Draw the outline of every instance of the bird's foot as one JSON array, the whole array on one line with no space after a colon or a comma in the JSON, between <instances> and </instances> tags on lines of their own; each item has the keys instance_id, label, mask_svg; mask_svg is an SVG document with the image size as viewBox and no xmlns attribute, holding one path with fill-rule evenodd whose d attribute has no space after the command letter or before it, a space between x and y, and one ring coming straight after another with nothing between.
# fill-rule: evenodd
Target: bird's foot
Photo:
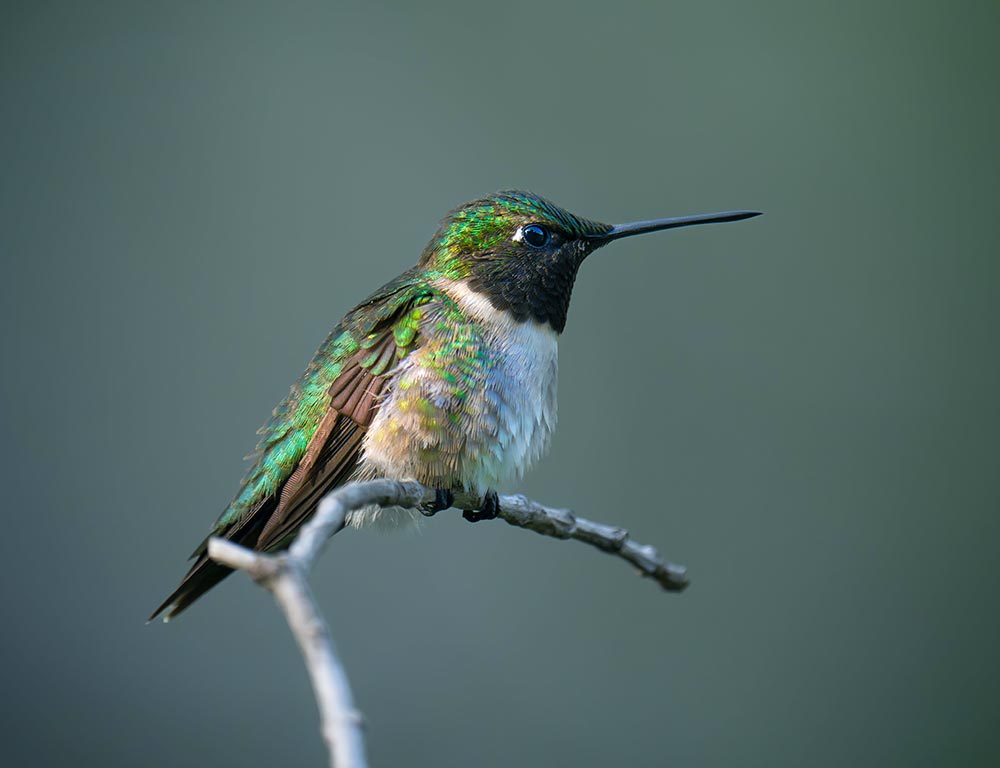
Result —
<instances>
[{"instance_id":1,"label":"bird's foot","mask_svg":"<svg viewBox=\"0 0 1000 768\"><path fill-rule=\"evenodd\" d=\"M484 496L482 507L478 510L464 510L462 514L463 518L470 522L478 522L482 520L491 520L496 518L500 511L498 496L495 490L488 490Z\"/></svg>"},{"instance_id":2,"label":"bird's foot","mask_svg":"<svg viewBox=\"0 0 1000 768\"><path fill-rule=\"evenodd\" d=\"M422 505L419 509L423 515L429 517L443 510L450 508L454 503L454 495L451 490L443 488L435 488L435 499Z\"/></svg>"}]
</instances>

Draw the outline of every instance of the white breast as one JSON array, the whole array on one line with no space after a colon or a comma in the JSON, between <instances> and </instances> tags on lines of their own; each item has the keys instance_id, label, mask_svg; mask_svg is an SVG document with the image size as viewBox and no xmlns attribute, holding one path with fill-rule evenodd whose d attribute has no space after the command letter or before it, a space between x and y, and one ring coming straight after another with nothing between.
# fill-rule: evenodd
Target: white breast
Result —
<instances>
[{"instance_id":1,"label":"white breast","mask_svg":"<svg viewBox=\"0 0 1000 768\"><path fill-rule=\"evenodd\" d=\"M434 286L452 299L466 318L465 348L456 357L456 370L449 370L436 353L453 341L452 333L464 334L461 329L442 327L429 311L422 346L409 354L394 371L394 380L366 434L357 478L387 477L418 480L433 487L464 488L481 493L491 489L503 491L545 452L556 423L557 367L557 334L550 326L532 321L518 322L509 313L494 309L487 299L455 281L440 281ZM453 382L463 379L470 367L474 369L470 388L457 398ZM352 524L361 524L381 516L367 513L352 516Z\"/></svg>"},{"instance_id":2,"label":"white breast","mask_svg":"<svg viewBox=\"0 0 1000 768\"><path fill-rule=\"evenodd\" d=\"M510 480L519 477L547 450L557 417L557 334L549 325L530 320L519 322L508 312L495 309L484 295L475 293L461 283L447 283L440 286L451 296L467 315L476 320L484 330L492 364L486 387L498 396L490 401L498 424L496 438L500 451L487 451L475 471L478 476L467 478L470 486L495 489Z\"/></svg>"}]
</instances>

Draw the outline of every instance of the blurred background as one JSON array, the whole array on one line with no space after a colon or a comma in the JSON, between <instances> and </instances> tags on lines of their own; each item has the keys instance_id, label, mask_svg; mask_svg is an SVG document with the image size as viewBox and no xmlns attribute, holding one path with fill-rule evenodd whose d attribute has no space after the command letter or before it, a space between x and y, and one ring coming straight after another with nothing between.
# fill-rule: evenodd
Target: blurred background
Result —
<instances>
[{"instance_id":1,"label":"blurred background","mask_svg":"<svg viewBox=\"0 0 1000 768\"><path fill-rule=\"evenodd\" d=\"M443 514L414 534L344 533L328 549L313 580L365 716L372 765L986 766L998 764L998 547L1000 495L997 236L999 8L995 2L337 3L5 3L0 10L0 323L4 501L1 749L7 766L323 765L325 755L303 663L272 600L239 574L168 626L143 621L183 574L186 558L235 491L256 432L344 311L413 262L448 208L503 187L530 188L580 214L609 222L747 207L767 212L752 222L636 238L599 252L581 270L561 348L560 425L550 454L515 491L625 528L691 569L692 587L667 595L617 561L581 545Z\"/></svg>"}]
</instances>

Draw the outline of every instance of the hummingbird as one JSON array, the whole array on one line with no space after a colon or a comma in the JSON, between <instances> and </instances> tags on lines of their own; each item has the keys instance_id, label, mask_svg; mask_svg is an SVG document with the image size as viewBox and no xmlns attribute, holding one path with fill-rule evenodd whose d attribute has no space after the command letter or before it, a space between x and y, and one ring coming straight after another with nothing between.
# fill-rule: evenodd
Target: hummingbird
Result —
<instances>
[{"instance_id":1,"label":"hummingbird","mask_svg":"<svg viewBox=\"0 0 1000 768\"><path fill-rule=\"evenodd\" d=\"M272 552L287 548L328 491L347 482L377 478L412 479L438 490L425 515L451 506L453 489L474 492L483 497L482 509L462 513L472 522L497 516L497 487L522 475L546 451L557 420L557 341L565 327L572 289L581 263L594 251L620 238L685 226L743 220L760 214L755 211L732 211L610 225L579 217L535 194L522 191L503 191L461 205L444 218L414 267L387 283L350 311L329 334L300 378L258 433L260 438L239 491L191 557L195 561L175 591L152 614L173 618L232 571L207 557L207 539L217 535L257 551ZM355 526L419 516L414 511L367 509L351 514L347 523Z\"/></svg>"}]
</instances>

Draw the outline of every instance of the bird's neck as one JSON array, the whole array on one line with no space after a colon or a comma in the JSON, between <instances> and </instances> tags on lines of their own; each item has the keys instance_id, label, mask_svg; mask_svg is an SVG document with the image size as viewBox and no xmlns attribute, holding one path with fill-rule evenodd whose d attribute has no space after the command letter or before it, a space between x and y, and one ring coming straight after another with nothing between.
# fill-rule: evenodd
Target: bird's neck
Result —
<instances>
[{"instance_id":1,"label":"bird's neck","mask_svg":"<svg viewBox=\"0 0 1000 768\"><path fill-rule=\"evenodd\" d=\"M475 294L497 311L507 313L517 322L534 322L549 326L558 334L564 329L573 286L581 258L547 263L519 264L508 261L485 261L468 264L462 276L454 281L464 292Z\"/></svg>"},{"instance_id":2,"label":"bird's neck","mask_svg":"<svg viewBox=\"0 0 1000 768\"><path fill-rule=\"evenodd\" d=\"M465 315L497 334L508 335L520 335L526 331L536 332L542 335L557 338L558 333L550 322L537 320L531 313L525 316L516 312L488 293L475 290L470 279L455 280L451 279L440 279L433 282L434 287L448 295Z\"/></svg>"}]
</instances>

